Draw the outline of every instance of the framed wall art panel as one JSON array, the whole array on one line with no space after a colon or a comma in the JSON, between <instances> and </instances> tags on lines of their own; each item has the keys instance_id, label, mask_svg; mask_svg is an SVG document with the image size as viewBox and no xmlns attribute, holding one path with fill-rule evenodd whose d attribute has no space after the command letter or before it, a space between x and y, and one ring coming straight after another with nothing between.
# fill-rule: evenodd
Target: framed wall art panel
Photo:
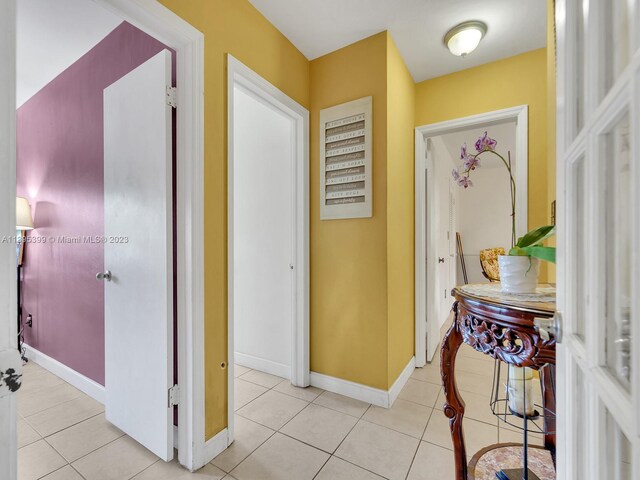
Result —
<instances>
[{"instance_id":1,"label":"framed wall art panel","mask_svg":"<svg viewBox=\"0 0 640 480\"><path fill-rule=\"evenodd\" d=\"M320 111L320 220L327 220L372 217L372 98L371 96L324 109Z\"/></svg>"}]
</instances>

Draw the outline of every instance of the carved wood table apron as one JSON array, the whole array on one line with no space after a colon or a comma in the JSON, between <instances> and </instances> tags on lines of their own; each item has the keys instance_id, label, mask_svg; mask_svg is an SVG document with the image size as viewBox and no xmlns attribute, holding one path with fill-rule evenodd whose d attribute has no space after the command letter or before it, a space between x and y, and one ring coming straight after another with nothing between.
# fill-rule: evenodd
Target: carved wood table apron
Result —
<instances>
[{"instance_id":1,"label":"carved wood table apron","mask_svg":"<svg viewBox=\"0 0 640 480\"><path fill-rule=\"evenodd\" d=\"M463 431L463 420L465 404L456 385L455 374L455 361L458 350L463 342L480 352L509 364L521 367L530 367L540 372L544 408L555 412L555 393L553 389L553 379L555 375L555 338L545 337L533 323L536 318L548 319L553 317L555 309L555 288L550 285L539 285L538 290L546 293L532 294L531 298L544 301L530 301L527 296L502 294L499 283L461 286L453 289L452 295L456 300L453 306L454 320L443 340L441 351L441 374L446 400L443 413L450 419L450 427L454 450L456 480L467 480L467 461ZM544 446L555 454L555 434L546 434ZM555 418L545 417L545 431L555 432Z\"/></svg>"}]
</instances>

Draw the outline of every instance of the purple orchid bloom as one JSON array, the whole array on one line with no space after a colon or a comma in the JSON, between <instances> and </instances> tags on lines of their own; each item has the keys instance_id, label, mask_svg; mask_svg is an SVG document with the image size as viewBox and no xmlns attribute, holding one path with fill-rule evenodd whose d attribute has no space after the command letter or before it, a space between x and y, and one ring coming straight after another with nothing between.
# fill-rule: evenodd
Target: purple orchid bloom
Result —
<instances>
[{"instance_id":1,"label":"purple orchid bloom","mask_svg":"<svg viewBox=\"0 0 640 480\"><path fill-rule=\"evenodd\" d=\"M458 179L458 185L465 188L473 187L473 182L467 176L463 175Z\"/></svg>"},{"instance_id":2,"label":"purple orchid bloom","mask_svg":"<svg viewBox=\"0 0 640 480\"><path fill-rule=\"evenodd\" d=\"M457 181L458 185L465 188L465 189L469 187L473 186L473 184L471 180L470 180L468 176L460 176L458 180Z\"/></svg>"},{"instance_id":3,"label":"purple orchid bloom","mask_svg":"<svg viewBox=\"0 0 640 480\"><path fill-rule=\"evenodd\" d=\"M465 171L470 171L480 167L480 162L478 156L468 155L466 159L465 158L464 167Z\"/></svg>"},{"instance_id":4,"label":"purple orchid bloom","mask_svg":"<svg viewBox=\"0 0 640 480\"><path fill-rule=\"evenodd\" d=\"M457 169L453 169L452 172L452 176L455 182L456 181L457 183L458 179L459 181L460 175Z\"/></svg>"},{"instance_id":5,"label":"purple orchid bloom","mask_svg":"<svg viewBox=\"0 0 640 480\"><path fill-rule=\"evenodd\" d=\"M460 158L462 160L466 160L467 156L468 156L467 151L467 146L465 142L461 147L461 151Z\"/></svg>"},{"instance_id":6,"label":"purple orchid bloom","mask_svg":"<svg viewBox=\"0 0 640 480\"><path fill-rule=\"evenodd\" d=\"M478 152L482 152L488 150L495 150L496 144L497 146L497 141L489 137L486 130L485 133L475 142L475 147Z\"/></svg>"}]
</instances>

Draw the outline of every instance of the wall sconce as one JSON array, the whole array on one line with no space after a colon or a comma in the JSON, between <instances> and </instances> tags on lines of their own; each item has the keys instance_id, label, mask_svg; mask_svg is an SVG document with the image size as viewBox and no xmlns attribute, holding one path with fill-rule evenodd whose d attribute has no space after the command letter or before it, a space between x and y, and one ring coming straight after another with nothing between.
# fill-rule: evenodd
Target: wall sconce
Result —
<instances>
[{"instance_id":1,"label":"wall sconce","mask_svg":"<svg viewBox=\"0 0 640 480\"><path fill-rule=\"evenodd\" d=\"M34 229L34 225L30 206L27 199L23 197L16 197L16 229L21 231Z\"/></svg>"},{"instance_id":2,"label":"wall sconce","mask_svg":"<svg viewBox=\"0 0 640 480\"><path fill-rule=\"evenodd\" d=\"M450 52L454 55L463 57L475 50L487 31L487 25L479 21L469 21L460 24L454 27L447 32L443 40Z\"/></svg>"},{"instance_id":3,"label":"wall sconce","mask_svg":"<svg viewBox=\"0 0 640 480\"><path fill-rule=\"evenodd\" d=\"M23 360L26 360L22 347L23 341L22 309L21 294L22 272L22 262L25 243L25 231L35 229L30 206L27 199L23 197L16 197L16 229L19 233L17 237L17 249L16 253L17 265L17 317L18 337L17 342L19 351Z\"/></svg>"}]
</instances>

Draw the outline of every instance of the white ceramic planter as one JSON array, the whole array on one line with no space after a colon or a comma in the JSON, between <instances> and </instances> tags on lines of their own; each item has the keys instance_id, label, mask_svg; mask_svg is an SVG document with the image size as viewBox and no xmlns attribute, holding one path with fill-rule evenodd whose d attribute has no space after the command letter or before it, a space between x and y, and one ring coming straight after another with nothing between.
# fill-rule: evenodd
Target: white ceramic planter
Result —
<instances>
[{"instance_id":1,"label":"white ceramic planter","mask_svg":"<svg viewBox=\"0 0 640 480\"><path fill-rule=\"evenodd\" d=\"M502 291L508 293L516 293L523 294L536 292L537 281L540 265L540 260L536 258L532 258L528 256L504 256L500 255L498 259L499 268Z\"/></svg>"}]
</instances>

